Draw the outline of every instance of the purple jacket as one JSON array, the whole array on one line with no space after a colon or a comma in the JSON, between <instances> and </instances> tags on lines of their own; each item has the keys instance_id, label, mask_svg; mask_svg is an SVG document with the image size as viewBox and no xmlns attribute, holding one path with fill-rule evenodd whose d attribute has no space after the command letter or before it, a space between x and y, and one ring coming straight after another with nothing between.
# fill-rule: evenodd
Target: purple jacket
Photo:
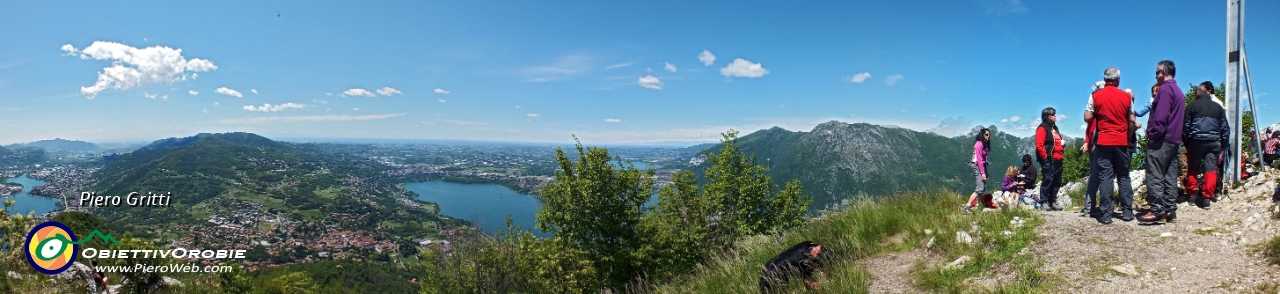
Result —
<instances>
[{"instance_id":1,"label":"purple jacket","mask_svg":"<svg viewBox=\"0 0 1280 294\"><path fill-rule=\"evenodd\" d=\"M1012 192L1017 190L1018 186L1015 179L1010 177L1004 177L1004 178L1001 185L1001 190L1005 192Z\"/></svg>"},{"instance_id":2,"label":"purple jacket","mask_svg":"<svg viewBox=\"0 0 1280 294\"><path fill-rule=\"evenodd\" d=\"M1161 84L1157 95L1153 103L1153 109L1148 118L1147 129L1147 137L1149 138L1161 140L1168 143L1181 144L1185 114L1184 110L1185 96L1175 80L1171 78L1166 80Z\"/></svg>"}]
</instances>

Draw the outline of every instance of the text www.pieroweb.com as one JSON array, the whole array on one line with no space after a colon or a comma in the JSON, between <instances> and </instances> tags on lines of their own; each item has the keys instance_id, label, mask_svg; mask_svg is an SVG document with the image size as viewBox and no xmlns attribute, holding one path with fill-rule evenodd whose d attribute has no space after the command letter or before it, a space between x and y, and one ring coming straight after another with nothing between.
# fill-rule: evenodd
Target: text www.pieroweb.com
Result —
<instances>
[{"instance_id":1,"label":"text www.pieroweb.com","mask_svg":"<svg viewBox=\"0 0 1280 294\"><path fill-rule=\"evenodd\" d=\"M130 273L134 272L149 273L210 273L229 272L233 270L231 265L220 265L200 266L192 264L147 265L141 264L135 264L131 266L126 265L120 266L98 266L96 271L107 273Z\"/></svg>"}]
</instances>

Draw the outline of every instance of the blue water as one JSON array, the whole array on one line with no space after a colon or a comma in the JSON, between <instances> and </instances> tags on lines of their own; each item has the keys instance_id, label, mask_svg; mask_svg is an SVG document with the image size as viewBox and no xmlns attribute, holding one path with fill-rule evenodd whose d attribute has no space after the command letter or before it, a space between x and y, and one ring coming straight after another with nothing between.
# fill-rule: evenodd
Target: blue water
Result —
<instances>
[{"instance_id":1,"label":"blue water","mask_svg":"<svg viewBox=\"0 0 1280 294\"><path fill-rule=\"evenodd\" d=\"M4 198L0 198L0 201L5 200L16 200L16 205L8 210L12 213L25 215L33 211L38 215L42 215L50 211L58 209L57 202L61 200L45 197L35 196L28 194L33 188L47 184L47 182L29 178L25 174L15 178L6 179L6 183L17 183L23 185L23 190L19 193L11 197Z\"/></svg>"},{"instance_id":2,"label":"blue water","mask_svg":"<svg viewBox=\"0 0 1280 294\"><path fill-rule=\"evenodd\" d=\"M542 204L531 195L522 194L497 184L470 184L436 181L407 183L405 188L418 194L417 199L438 204L442 215L466 220L481 228L485 233L491 235L504 228L506 219L509 214L514 222L525 229L531 229L538 237L551 237L550 233L543 233L533 228L537 211Z\"/></svg>"}]
</instances>

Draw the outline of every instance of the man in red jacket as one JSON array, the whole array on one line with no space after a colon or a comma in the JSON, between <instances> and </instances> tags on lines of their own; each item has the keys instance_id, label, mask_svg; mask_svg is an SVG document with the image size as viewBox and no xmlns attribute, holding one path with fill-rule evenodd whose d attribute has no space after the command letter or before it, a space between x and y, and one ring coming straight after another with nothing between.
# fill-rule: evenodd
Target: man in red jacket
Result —
<instances>
[{"instance_id":1,"label":"man in red jacket","mask_svg":"<svg viewBox=\"0 0 1280 294\"><path fill-rule=\"evenodd\" d=\"M1132 97L1118 88L1120 77L1120 71L1114 67L1104 70L1105 87L1092 95L1095 102L1094 109L1095 126L1097 130L1094 158L1097 159L1098 175L1101 181L1099 203L1101 214L1097 220L1103 224L1112 224L1113 200L1112 202L1113 188L1112 181L1118 179L1120 206L1123 213L1122 220L1129 221L1134 219L1132 200L1133 196L1131 182L1129 176L1129 126L1133 124L1135 118L1132 114Z\"/></svg>"},{"instance_id":2,"label":"man in red jacket","mask_svg":"<svg viewBox=\"0 0 1280 294\"><path fill-rule=\"evenodd\" d=\"M1063 166L1063 141L1056 125L1056 110L1050 106L1042 111L1041 118L1042 122L1036 131L1036 141L1037 157L1041 167L1044 178L1041 184L1041 207L1050 210L1063 210L1056 203L1058 191L1061 185L1061 174Z\"/></svg>"}]
</instances>

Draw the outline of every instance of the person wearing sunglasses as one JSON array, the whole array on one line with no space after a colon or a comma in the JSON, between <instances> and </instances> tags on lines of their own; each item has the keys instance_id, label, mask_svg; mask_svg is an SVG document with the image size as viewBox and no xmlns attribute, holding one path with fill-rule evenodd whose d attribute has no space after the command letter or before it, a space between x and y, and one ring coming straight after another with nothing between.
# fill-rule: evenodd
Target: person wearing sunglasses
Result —
<instances>
[{"instance_id":1,"label":"person wearing sunglasses","mask_svg":"<svg viewBox=\"0 0 1280 294\"><path fill-rule=\"evenodd\" d=\"M1157 63L1156 77L1161 86L1152 105L1153 109L1148 116L1147 129L1146 172L1147 200L1151 211L1137 218L1143 223L1170 222L1176 221L1177 167L1175 160L1179 146L1182 142L1185 113L1184 108L1185 96L1175 80L1176 68L1172 61L1164 60Z\"/></svg>"}]
</instances>

